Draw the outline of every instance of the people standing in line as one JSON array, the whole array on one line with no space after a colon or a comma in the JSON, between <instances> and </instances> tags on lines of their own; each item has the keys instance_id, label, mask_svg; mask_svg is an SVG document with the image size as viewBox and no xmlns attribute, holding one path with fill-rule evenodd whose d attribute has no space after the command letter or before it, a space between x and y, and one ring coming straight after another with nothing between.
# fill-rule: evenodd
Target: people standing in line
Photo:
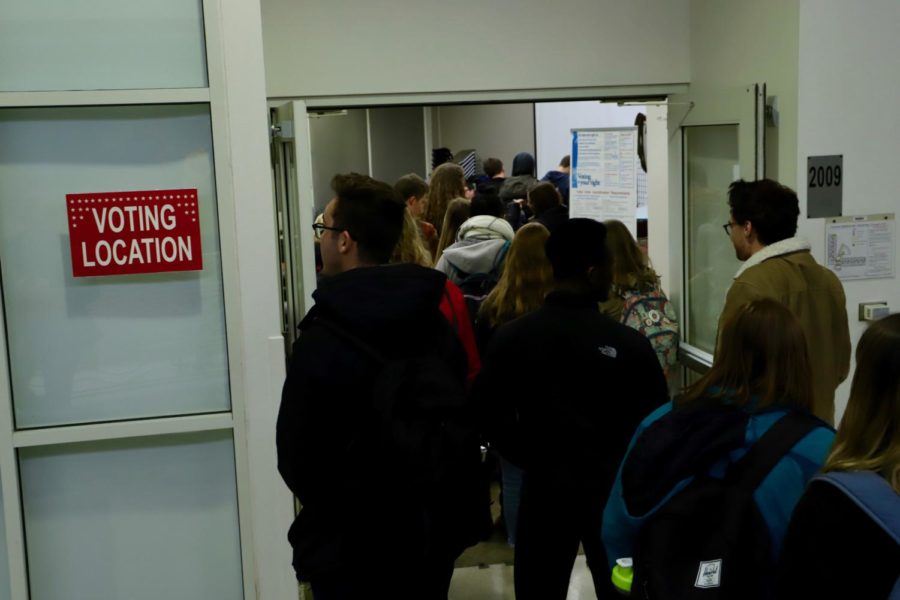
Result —
<instances>
[{"instance_id":1,"label":"people standing in line","mask_svg":"<svg viewBox=\"0 0 900 600\"><path fill-rule=\"evenodd\" d=\"M558 225L569 219L568 210L562 203L562 198L558 190L550 183L545 182L538 184L528 192L528 206L533 215L532 221L541 223L552 233Z\"/></svg>"},{"instance_id":2,"label":"people standing in line","mask_svg":"<svg viewBox=\"0 0 900 600\"><path fill-rule=\"evenodd\" d=\"M501 188L506 180L506 176L503 163L499 158L487 158L483 163L483 167L485 175L481 180L477 182L477 187L476 191L480 193L491 193L498 195Z\"/></svg>"},{"instance_id":3,"label":"people standing in line","mask_svg":"<svg viewBox=\"0 0 900 600\"><path fill-rule=\"evenodd\" d=\"M460 227L470 216L471 206L471 202L464 198L454 198L448 205L444 218L437 249L435 261L439 261L445 249L456 242L458 232Z\"/></svg>"},{"instance_id":4,"label":"people standing in line","mask_svg":"<svg viewBox=\"0 0 900 600\"><path fill-rule=\"evenodd\" d=\"M478 195L472 201L470 207L470 217L459 228L456 242L444 249L435 266L440 271L446 274L451 281L462 287L466 279L471 275L495 273L498 280L506 254L514 235L512 228L502 217L502 204L496 196L488 195Z\"/></svg>"},{"instance_id":5,"label":"people standing in line","mask_svg":"<svg viewBox=\"0 0 900 600\"><path fill-rule=\"evenodd\" d=\"M528 220L531 215L527 205L528 192L538 184L535 174L535 158L525 151L516 155L513 160L512 177L507 178L500 189L499 196L506 208L505 216L515 231Z\"/></svg>"},{"instance_id":6,"label":"people standing in line","mask_svg":"<svg viewBox=\"0 0 900 600\"><path fill-rule=\"evenodd\" d=\"M429 186L421 177L413 173L400 177L393 186L401 198L405 200L410 214L414 217L421 231L423 240L433 260L436 253L439 232L433 224L425 220L426 208L427 210Z\"/></svg>"},{"instance_id":7,"label":"people standing in line","mask_svg":"<svg viewBox=\"0 0 900 600\"><path fill-rule=\"evenodd\" d=\"M479 348L483 353L495 329L519 317L539 309L543 305L546 294L551 290L553 282L552 268L545 254L545 245L550 232L538 223L529 223L518 230L513 238L502 274L496 286L482 302L476 321L476 332ZM502 510L509 544L515 547L522 477L522 469L500 456L502 484ZM523 377L520 372L510 372L507 377Z\"/></svg>"},{"instance_id":8,"label":"people standing in line","mask_svg":"<svg viewBox=\"0 0 900 600\"><path fill-rule=\"evenodd\" d=\"M475 404L486 413L485 432L494 447L508 460L524 470L515 552L515 588L517 599L559 600L566 598L571 571L581 542L584 548L599 599L615 596L607 574L606 557L600 535L603 506L633 430L650 411L668 399L665 379L648 341L642 335L599 314L598 302L605 300L611 284L611 264L605 242L606 228L602 223L587 219L572 219L559 226L547 240L546 255L553 268L554 285L541 308L501 326L491 339L474 392Z\"/></svg>"},{"instance_id":9,"label":"people standing in line","mask_svg":"<svg viewBox=\"0 0 900 600\"><path fill-rule=\"evenodd\" d=\"M557 169L548 171L541 179L542 182L549 182L554 185L560 193L563 203L568 210L569 202L570 176L571 169L570 166L570 155L566 155L561 159Z\"/></svg>"},{"instance_id":10,"label":"people standing in line","mask_svg":"<svg viewBox=\"0 0 900 600\"><path fill-rule=\"evenodd\" d=\"M826 477L813 479L793 512L783 547L778 578L778 597L786 599L803 598L847 598L886 599L900 597L900 314L893 314L871 324L863 334L856 349L856 366L847 407L823 470Z\"/></svg>"},{"instance_id":11,"label":"people standing in line","mask_svg":"<svg viewBox=\"0 0 900 600\"><path fill-rule=\"evenodd\" d=\"M422 480L404 478L417 471L396 452L383 420L399 414L374 396L379 378L386 370L380 361L429 360L464 394L467 357L439 307L445 292L445 276L434 270L411 264L387 265L401 232L405 205L390 185L360 174L337 175L331 183L336 195L326 207L323 223L318 225L325 276L313 296L315 304L300 324L302 334L295 344L283 392L276 433L279 472L303 506L288 533L298 579L311 582L315 597L349 599L368 597L375 581L397 599L445 599L456 556L478 536L466 528L478 526L462 513L475 505L455 502L436 515L440 500L429 495ZM474 477L478 477L478 443L474 447Z\"/></svg>"},{"instance_id":12,"label":"people standing in line","mask_svg":"<svg viewBox=\"0 0 900 600\"><path fill-rule=\"evenodd\" d=\"M443 232L444 217L451 201L457 198L467 198L467 189L464 172L461 166L453 163L444 163L436 168L432 173L429 184L429 198L425 213L425 220L433 224L437 231Z\"/></svg>"},{"instance_id":13,"label":"people standing in line","mask_svg":"<svg viewBox=\"0 0 900 600\"><path fill-rule=\"evenodd\" d=\"M774 181L764 179L750 182L739 180L730 185L728 195L730 219L723 227L731 239L738 259L745 262L736 273L719 320L719 330L747 302L760 298L772 298L786 305L799 320L807 340L814 379L813 413L829 423L834 424L834 394L836 387L848 376L851 350L845 294L839 279L828 269L819 265L811 255L809 241L795 236L799 211L798 197L793 190ZM722 352L722 342L720 334L716 352Z\"/></svg>"},{"instance_id":14,"label":"people standing in line","mask_svg":"<svg viewBox=\"0 0 900 600\"><path fill-rule=\"evenodd\" d=\"M806 485L822 465L834 439L834 429L808 413L812 405L812 372L801 324L785 306L766 297L741 306L721 328L722 345L710 370L678 398L654 411L638 426L611 492L603 515L603 538L611 569L616 559L631 558L634 562L634 586L651 594L661 586L669 586L673 597L682 597L687 592L670 586L681 584L687 589L703 579L708 587L732 585L736 581L761 588L763 595L741 595L737 597L767 598L772 589L774 567L791 513ZM740 461L753 453L755 460L769 453L773 441L788 448L747 469ZM752 522L744 511L729 515L718 510L742 511L743 502L754 502L759 523ZM739 538L745 549L726 546L738 539L747 524L754 539ZM724 496L710 496L710 485L717 485ZM714 537L735 524L739 528L726 532L724 541ZM772 428L782 439L765 438ZM768 444L766 452L755 450L762 443ZM670 535L666 544L660 542L659 535ZM741 592L731 587L725 597ZM714 507L701 503L711 497ZM735 553L743 553L738 561L731 560Z\"/></svg>"}]
</instances>

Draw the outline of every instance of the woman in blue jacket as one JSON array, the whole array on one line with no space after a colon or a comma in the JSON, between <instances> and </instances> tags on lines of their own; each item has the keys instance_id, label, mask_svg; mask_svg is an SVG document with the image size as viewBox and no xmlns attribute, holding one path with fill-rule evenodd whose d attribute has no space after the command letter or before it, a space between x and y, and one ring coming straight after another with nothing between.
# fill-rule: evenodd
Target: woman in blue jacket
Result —
<instances>
[{"instance_id":1,"label":"woman in blue jacket","mask_svg":"<svg viewBox=\"0 0 900 600\"><path fill-rule=\"evenodd\" d=\"M637 429L610 494L603 518L603 539L612 568L617 558L634 557L635 544L642 527L657 511L701 474L721 479L776 422L789 413L808 413L812 403L811 373L804 335L797 320L784 305L770 299L761 299L744 305L721 330L721 349L710 371L678 398L649 415ZM821 468L834 439L834 430L822 421L814 424L771 469L756 488L752 496L767 531L773 560L778 554L794 507L803 493L806 483ZM641 435L655 423L650 438L641 440ZM623 487L623 471L627 471L626 483ZM734 434L728 439L729 426Z\"/></svg>"}]
</instances>

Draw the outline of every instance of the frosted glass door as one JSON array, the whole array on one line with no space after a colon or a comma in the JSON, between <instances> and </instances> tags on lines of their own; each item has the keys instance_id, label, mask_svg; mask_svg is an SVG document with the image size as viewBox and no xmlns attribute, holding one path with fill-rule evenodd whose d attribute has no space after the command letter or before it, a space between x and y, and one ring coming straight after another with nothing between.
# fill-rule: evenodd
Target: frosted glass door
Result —
<instances>
[{"instance_id":1,"label":"frosted glass door","mask_svg":"<svg viewBox=\"0 0 900 600\"><path fill-rule=\"evenodd\" d=\"M243 597L234 454L231 432L212 432L132 440L88 443L24 449L20 451L21 480L31 600L196 600L200 599L239 600Z\"/></svg>"},{"instance_id":2,"label":"frosted glass door","mask_svg":"<svg viewBox=\"0 0 900 600\"><path fill-rule=\"evenodd\" d=\"M167 88L201 88L207 85L202 6L202 0L75 0L0 0L0 91L101 90Z\"/></svg>"},{"instance_id":3,"label":"frosted glass door","mask_svg":"<svg viewBox=\"0 0 900 600\"><path fill-rule=\"evenodd\" d=\"M0 110L0 260L16 428L226 411L230 409L222 278L209 111L207 106L181 106L13 109ZM190 272L74 278L68 240L66 193L197 188L204 269Z\"/></svg>"}]
</instances>

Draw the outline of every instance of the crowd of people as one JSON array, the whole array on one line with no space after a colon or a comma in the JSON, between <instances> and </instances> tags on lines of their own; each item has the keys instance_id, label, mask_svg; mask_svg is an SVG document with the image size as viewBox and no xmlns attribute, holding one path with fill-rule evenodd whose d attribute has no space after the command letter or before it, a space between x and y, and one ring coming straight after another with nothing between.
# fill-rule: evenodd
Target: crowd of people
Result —
<instances>
[{"instance_id":1,"label":"crowd of people","mask_svg":"<svg viewBox=\"0 0 900 600\"><path fill-rule=\"evenodd\" d=\"M583 547L598 598L612 598L625 589L638 598L689 598L698 590L716 590L720 598L890 597L900 586L900 313L872 323L859 341L849 403L835 433L834 390L849 374L851 347L844 292L836 276L813 259L808 242L795 237L800 206L795 192L773 181L736 182L729 187L727 232L742 264L731 285L720 320L713 366L693 384L670 394L671 373L677 358L677 318L645 253L622 223L568 217L568 156L539 182L531 155L517 154L510 178L498 158L484 160L484 176L469 185L460 166L448 162L435 169L429 181L408 174L392 185L356 173L334 177L334 196L314 227L321 257L321 278L292 354L276 430L279 471L303 506L288 533L298 579L311 582L315 600L362 598L377 586L392 598L446 599L456 557L488 534L492 526L482 460L485 446L500 464L507 539L513 547L516 598L565 599L578 548Z\"/></svg>"}]
</instances>

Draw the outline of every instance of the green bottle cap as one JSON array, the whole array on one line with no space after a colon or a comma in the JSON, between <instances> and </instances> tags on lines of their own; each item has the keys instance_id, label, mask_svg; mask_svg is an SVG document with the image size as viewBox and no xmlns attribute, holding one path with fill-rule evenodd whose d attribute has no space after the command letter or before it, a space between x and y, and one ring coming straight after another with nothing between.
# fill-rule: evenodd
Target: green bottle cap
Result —
<instances>
[{"instance_id":1,"label":"green bottle cap","mask_svg":"<svg viewBox=\"0 0 900 600\"><path fill-rule=\"evenodd\" d=\"M616 565L613 567L611 580L616 590L625 595L630 595L632 586L633 576L633 562L631 558L621 558L616 560Z\"/></svg>"}]
</instances>

